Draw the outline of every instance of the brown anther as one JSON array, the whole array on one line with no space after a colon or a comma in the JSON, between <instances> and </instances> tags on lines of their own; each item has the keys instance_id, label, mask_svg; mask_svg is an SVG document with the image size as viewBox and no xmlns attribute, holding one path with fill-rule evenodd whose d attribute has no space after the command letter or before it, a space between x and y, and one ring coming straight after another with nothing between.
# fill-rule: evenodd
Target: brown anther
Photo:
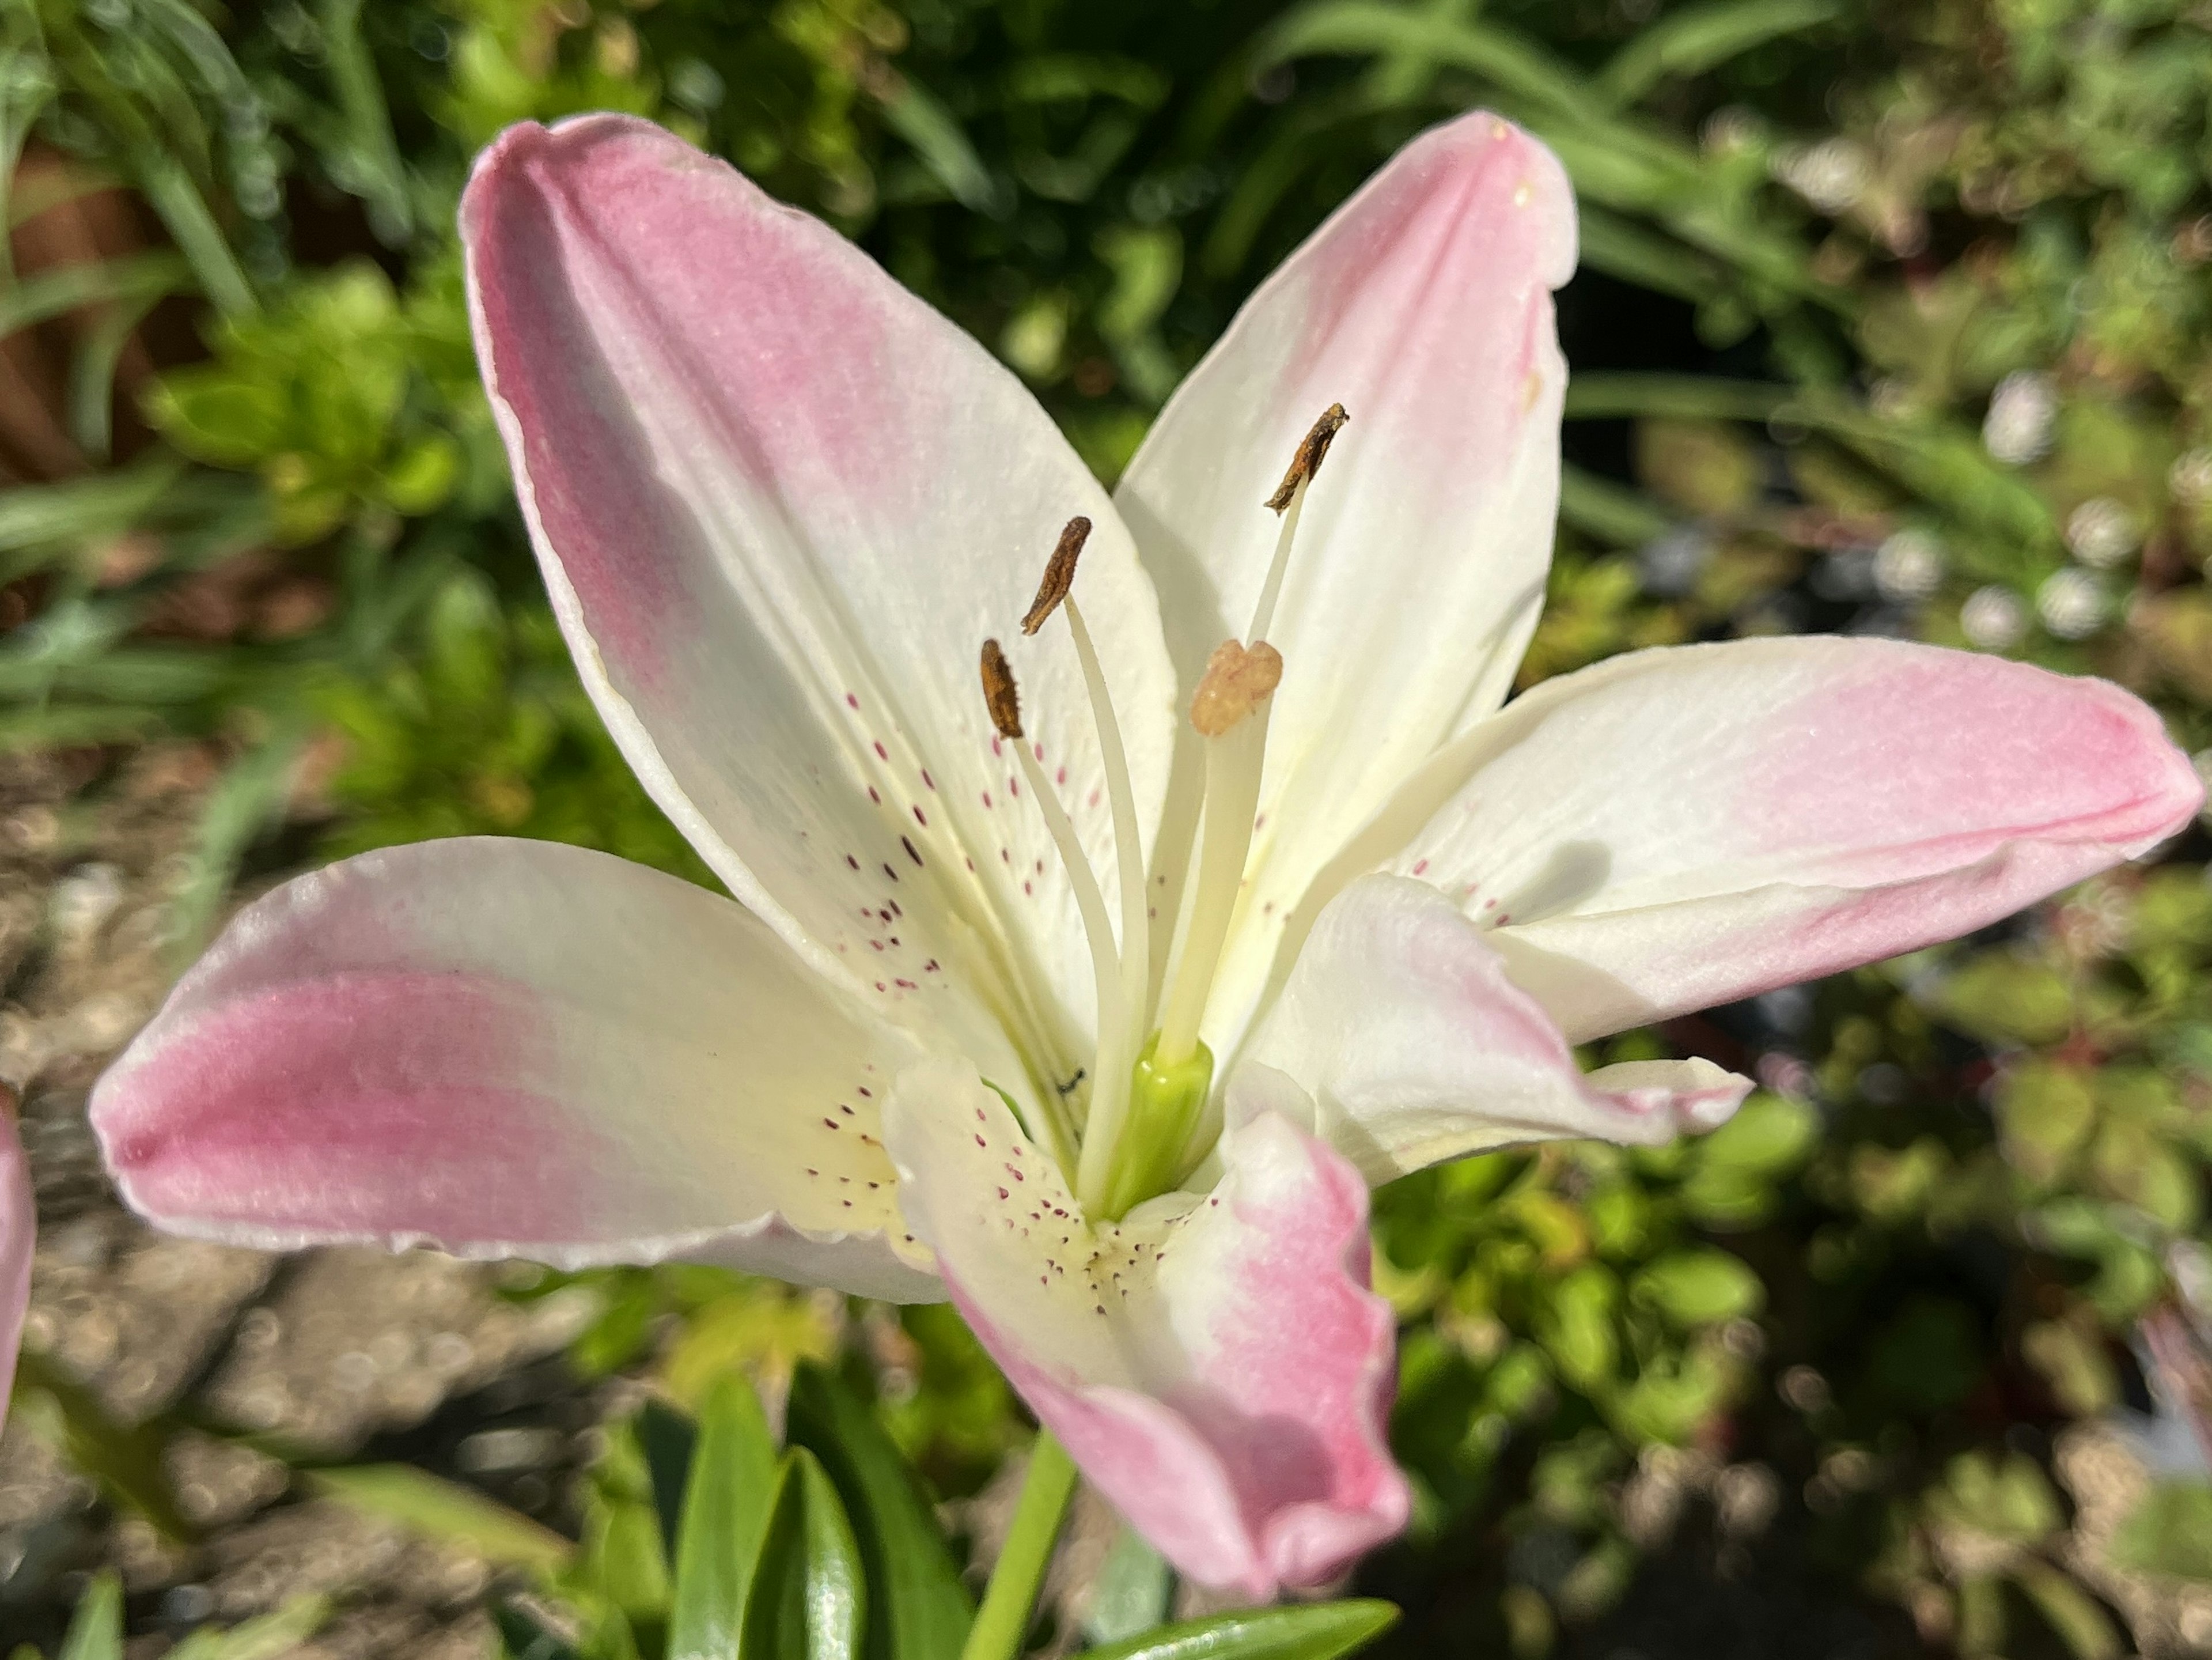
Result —
<instances>
[{"instance_id":1,"label":"brown anther","mask_svg":"<svg viewBox=\"0 0 2212 1660\"><path fill-rule=\"evenodd\" d=\"M1204 737L1217 737L1232 729L1273 692L1283 676L1283 659L1275 648L1263 641L1249 648L1232 638L1215 648L1194 695L1191 709L1192 726Z\"/></svg>"},{"instance_id":2,"label":"brown anther","mask_svg":"<svg viewBox=\"0 0 2212 1660\"><path fill-rule=\"evenodd\" d=\"M1024 635L1034 635L1069 594L1075 576L1079 557L1092 527L1091 520L1079 515L1068 520L1049 559L1033 603L1020 624Z\"/></svg>"},{"instance_id":3,"label":"brown anther","mask_svg":"<svg viewBox=\"0 0 2212 1660\"><path fill-rule=\"evenodd\" d=\"M1348 423L1349 416L1340 403L1332 404L1313 425L1300 443L1279 487L1264 505L1279 514L1287 509L1301 485L1309 483L1316 476L1336 435Z\"/></svg>"},{"instance_id":4,"label":"brown anther","mask_svg":"<svg viewBox=\"0 0 2212 1660\"><path fill-rule=\"evenodd\" d=\"M981 674L985 700L995 729L1002 739L1023 738L1018 694L1014 678L999 642L994 638L984 641L981 655Z\"/></svg>"}]
</instances>

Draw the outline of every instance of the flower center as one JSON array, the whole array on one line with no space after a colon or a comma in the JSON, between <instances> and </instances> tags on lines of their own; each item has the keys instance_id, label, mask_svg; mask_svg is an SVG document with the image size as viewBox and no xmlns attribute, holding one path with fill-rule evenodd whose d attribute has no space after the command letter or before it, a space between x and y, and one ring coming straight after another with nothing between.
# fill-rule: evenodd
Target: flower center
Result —
<instances>
[{"instance_id":1,"label":"flower center","mask_svg":"<svg viewBox=\"0 0 2212 1660\"><path fill-rule=\"evenodd\" d=\"M1062 803L1025 742L1011 744L1067 872L1094 961L1097 1049L1079 1125L1057 1119L1047 1128L1089 1217L1106 1220L1182 1183L1208 1155L1221 1130L1221 1110L1212 1091L1214 1058L1198 1036L1243 886L1253 837L1272 698L1285 669L1281 654L1267 641L1307 491L1334 436L1348 420L1341 404L1330 406L1302 441L1279 487L1265 504L1281 518L1276 549L1245 639L1224 641L1213 653L1193 697L1189 718L1204 746L1204 785L1194 876L1183 893L1182 950L1152 1013L1150 969L1153 940L1134 800L1119 727L1092 639L1073 592L1078 562L1092 526L1079 516L1065 526L1022 629L1033 635L1057 612L1066 617L1093 710L1114 824L1121 927L1117 944L1103 891ZM1000 737L1023 739L1019 693L998 641L985 641L980 663L985 701ZM1158 918L1172 940L1178 917Z\"/></svg>"}]
</instances>

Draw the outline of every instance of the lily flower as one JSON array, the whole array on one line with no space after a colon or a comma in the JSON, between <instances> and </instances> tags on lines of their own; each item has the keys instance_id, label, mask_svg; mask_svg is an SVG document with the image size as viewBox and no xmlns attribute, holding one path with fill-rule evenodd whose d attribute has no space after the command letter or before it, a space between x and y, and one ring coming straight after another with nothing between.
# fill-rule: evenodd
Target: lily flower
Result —
<instances>
[{"instance_id":1,"label":"lily flower","mask_svg":"<svg viewBox=\"0 0 2212 1660\"><path fill-rule=\"evenodd\" d=\"M1188 1577L1257 1597L1320 1581L1405 1523L1408 1492L1385 1446L1394 1322L1369 1286L1368 1187L1472 1151L1563 1135L1650 1142L1725 1117L1749 1085L1702 1061L1577 1070L1571 1043L1960 933L2158 842L2195 811L2200 786L2148 708L2112 685L1887 640L1779 639L1631 654L1504 702L1543 598L1557 499L1562 386L1551 295L1575 263L1575 210L1557 161L1507 122L1479 113L1417 138L1289 258L1178 392L1110 498L1011 373L845 240L655 126L616 115L510 129L479 160L460 210L477 345L533 544L579 669L634 768L734 900L592 851L465 838L368 854L298 879L246 907L97 1089L93 1119L125 1197L161 1226L269 1246L365 1239L580 1265L690 1256L892 1300L948 1297L1095 1485Z\"/></svg>"},{"instance_id":2,"label":"lily flower","mask_svg":"<svg viewBox=\"0 0 2212 1660\"><path fill-rule=\"evenodd\" d=\"M22 1328L27 1309L35 1229L35 1208L27 1163L8 1097L0 1092L0 1423L5 1420Z\"/></svg>"}]
</instances>

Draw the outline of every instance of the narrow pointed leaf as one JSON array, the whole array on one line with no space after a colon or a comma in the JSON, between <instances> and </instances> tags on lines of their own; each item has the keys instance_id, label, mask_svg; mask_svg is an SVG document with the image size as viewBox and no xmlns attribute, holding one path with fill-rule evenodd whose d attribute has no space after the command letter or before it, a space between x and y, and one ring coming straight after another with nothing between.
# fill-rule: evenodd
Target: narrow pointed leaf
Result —
<instances>
[{"instance_id":1,"label":"narrow pointed leaf","mask_svg":"<svg viewBox=\"0 0 2212 1660\"><path fill-rule=\"evenodd\" d=\"M862 1651L866 1591L857 1541L838 1493L813 1456L802 1447L787 1453L781 1472L777 1502L760 1558L736 1660L858 1660Z\"/></svg>"},{"instance_id":2,"label":"narrow pointed leaf","mask_svg":"<svg viewBox=\"0 0 2212 1660\"><path fill-rule=\"evenodd\" d=\"M406 1464L342 1466L307 1473L311 1487L361 1513L396 1523L431 1538L459 1543L492 1564L550 1572L567 1563L574 1550L569 1541L541 1524L471 1488Z\"/></svg>"},{"instance_id":3,"label":"narrow pointed leaf","mask_svg":"<svg viewBox=\"0 0 2212 1660\"><path fill-rule=\"evenodd\" d=\"M1394 1605L1376 1600L1358 1600L1238 1612L1161 1628L1116 1645L1088 1651L1087 1660L1334 1660L1357 1651L1394 1624L1400 1614Z\"/></svg>"},{"instance_id":4,"label":"narrow pointed leaf","mask_svg":"<svg viewBox=\"0 0 2212 1660\"><path fill-rule=\"evenodd\" d=\"M122 1596L120 1581L112 1572L105 1572L94 1578L76 1608L56 1660L122 1660Z\"/></svg>"},{"instance_id":5,"label":"narrow pointed leaf","mask_svg":"<svg viewBox=\"0 0 2212 1660\"><path fill-rule=\"evenodd\" d=\"M682 1516L688 1490L688 1479L699 1442L698 1430L690 1419L659 1401L649 1400L635 1420L634 1432L650 1475L654 1506L659 1520L665 1553L671 1562L678 1560Z\"/></svg>"},{"instance_id":6,"label":"narrow pointed leaf","mask_svg":"<svg viewBox=\"0 0 2212 1660\"><path fill-rule=\"evenodd\" d=\"M777 1450L753 1386L743 1375L725 1378L710 1394L700 1418L696 1444L685 1490L676 1552L676 1585L669 1632L669 1660L728 1660L738 1650L747 1608L778 1499Z\"/></svg>"},{"instance_id":7,"label":"narrow pointed leaf","mask_svg":"<svg viewBox=\"0 0 2212 1660\"><path fill-rule=\"evenodd\" d=\"M866 1632L865 1660L955 1660L974 1616L974 1603L949 1553L920 1478L866 1408L830 1372L807 1363L796 1371L788 1411L787 1439L813 1453L844 1503L875 1602Z\"/></svg>"},{"instance_id":8,"label":"narrow pointed leaf","mask_svg":"<svg viewBox=\"0 0 2212 1660\"><path fill-rule=\"evenodd\" d=\"M575 1650L526 1612L509 1606L495 1608L492 1615L500 1638L504 1660L579 1660Z\"/></svg>"}]
</instances>

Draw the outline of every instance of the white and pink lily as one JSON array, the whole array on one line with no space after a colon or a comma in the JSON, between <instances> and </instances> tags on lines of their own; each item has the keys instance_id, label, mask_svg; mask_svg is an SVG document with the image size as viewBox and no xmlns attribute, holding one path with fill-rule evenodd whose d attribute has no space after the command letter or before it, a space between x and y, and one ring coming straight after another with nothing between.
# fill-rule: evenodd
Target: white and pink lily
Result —
<instances>
[{"instance_id":1,"label":"white and pink lily","mask_svg":"<svg viewBox=\"0 0 2212 1660\"><path fill-rule=\"evenodd\" d=\"M1475 114L1418 138L1285 263L1178 392L1110 498L1012 374L838 235L654 126L610 115L510 130L480 160L461 209L478 351L536 549L580 669L637 772L737 900L571 847L474 838L375 852L299 879L246 909L97 1090L94 1122L126 1197L163 1226L269 1245L373 1239L580 1265L689 1256L895 1300L949 1297L1085 1473L1184 1573L1257 1596L1320 1580L1404 1524L1408 1493L1384 1444L1395 1331L1368 1283L1368 1185L1476 1150L1559 1135L1651 1141L1725 1116L1748 1085L1704 1061L1577 1071L1571 1043L1956 935L2153 845L2189 820L2201 788L2148 708L2110 684L1890 641L1781 639L1632 654L1504 702L1543 596L1558 488L1562 364L1550 296L1574 265L1575 210L1559 163L1508 123ZM1090 521L1071 596L1063 558L1025 636L1015 631L1065 526ZM1318 474L1315 417L1339 403L1352 414Z\"/></svg>"},{"instance_id":2,"label":"white and pink lily","mask_svg":"<svg viewBox=\"0 0 2212 1660\"><path fill-rule=\"evenodd\" d=\"M0 1091L0 1422L5 1422L22 1328L27 1310L35 1234L35 1207L27 1162L19 1135L10 1098Z\"/></svg>"}]
</instances>

